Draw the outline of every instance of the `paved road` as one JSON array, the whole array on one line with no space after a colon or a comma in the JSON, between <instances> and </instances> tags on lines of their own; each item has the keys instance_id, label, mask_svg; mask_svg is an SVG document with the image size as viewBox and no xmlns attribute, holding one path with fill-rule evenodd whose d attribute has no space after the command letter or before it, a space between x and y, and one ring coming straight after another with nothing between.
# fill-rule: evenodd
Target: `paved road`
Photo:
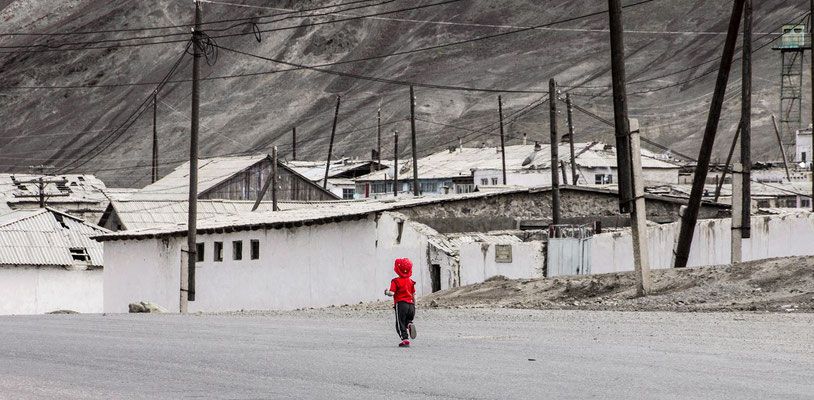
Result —
<instances>
[{"instance_id":1,"label":"paved road","mask_svg":"<svg viewBox=\"0 0 814 400\"><path fill-rule=\"evenodd\" d=\"M130 399L187 398L255 399L259 398L404 399L445 398L602 398L740 398L812 398L814 394L814 314L782 315L694 314L495 310L418 310L419 338L410 349L397 348L390 314L379 312L316 311L269 315L232 316L128 315L60 315L0 317L0 398L126 398Z\"/></svg>"}]
</instances>

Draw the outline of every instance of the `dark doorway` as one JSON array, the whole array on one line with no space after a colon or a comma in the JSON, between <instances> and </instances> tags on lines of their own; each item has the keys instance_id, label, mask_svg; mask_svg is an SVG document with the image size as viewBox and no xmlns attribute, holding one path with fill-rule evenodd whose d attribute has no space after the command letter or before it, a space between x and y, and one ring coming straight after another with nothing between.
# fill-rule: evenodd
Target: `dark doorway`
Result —
<instances>
[{"instance_id":1,"label":"dark doorway","mask_svg":"<svg viewBox=\"0 0 814 400\"><path fill-rule=\"evenodd\" d=\"M441 290L441 276L440 265L436 264L432 264L430 267L432 288L432 292L436 292Z\"/></svg>"}]
</instances>

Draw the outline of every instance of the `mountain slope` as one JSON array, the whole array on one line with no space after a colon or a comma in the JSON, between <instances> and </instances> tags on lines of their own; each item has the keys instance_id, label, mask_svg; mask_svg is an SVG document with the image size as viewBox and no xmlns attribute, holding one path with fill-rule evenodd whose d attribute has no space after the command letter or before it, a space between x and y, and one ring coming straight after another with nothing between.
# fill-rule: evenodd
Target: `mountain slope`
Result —
<instances>
[{"instance_id":1,"label":"mountain slope","mask_svg":"<svg viewBox=\"0 0 814 400\"><path fill-rule=\"evenodd\" d=\"M291 157L291 126L297 126L297 158L321 159L326 156L337 94L342 96L334 156L367 156L376 145L376 110L381 107L383 156L392 157L392 130L401 132L400 154L409 155L409 90L406 86L306 70L258 74L293 67L237 53L230 49L296 64L313 65L361 59L457 42L605 10L606 1L455 1L408 11L333 23L315 23L445 2L382 0L374 1L344 1L345 7L256 19L256 30L265 30L257 41L250 24L218 32L232 23L206 25L204 30L221 49L202 69L204 79L251 73L244 77L204 80L201 84L201 156L270 150L270 145L278 145L282 156ZM32 86L100 85L160 81L183 51L190 27L172 29L65 36L0 36L0 46L58 45L62 43L151 35L177 34L151 40L179 42L145 46L125 46L143 41L93 43L82 46L109 48L48 52L27 46L25 53L0 53L0 116L4 122L0 135L0 162L7 171L24 171L31 165L44 164L98 175L111 186L142 186L149 182L153 108L149 104L128 130L116 130L151 94L156 85L58 89L19 89ZM575 102L612 120L607 15L598 15L538 29L408 54L323 67L331 71L424 84L522 91L546 91L551 76L573 93ZM717 70L717 61L689 68L720 57L732 2L723 0L655 1L625 9L627 71L629 84L631 115L640 119L645 136L691 156L698 152ZM0 2L2 32L70 32L190 24L192 19L191 2L171 1L142 2L9 0ZM466 145L497 144L497 93L419 87L415 87L419 154L426 154L462 139ZM191 56L185 55L170 83L158 94L158 127L162 176L188 156L190 89ZM780 55L769 46L755 52L753 146L756 160L779 158L769 113L778 111ZM548 141L548 104L527 109L544 95L535 93L502 93L510 143L518 143L525 132L529 140ZM314 0L263 1L235 0L202 4L204 22L282 14L281 9L311 9L339 3ZM783 23L801 19L808 2L799 0L757 3L755 11L755 47L768 42ZM715 153L723 159L739 116L740 65L735 61ZM574 115L579 140L595 139L613 142L612 129L580 113ZM560 132L566 131L564 105L560 103ZM301 16L336 11L339 16ZM803 120L808 121L807 101L803 102ZM667 86L673 87L642 94L635 93Z\"/></svg>"}]
</instances>

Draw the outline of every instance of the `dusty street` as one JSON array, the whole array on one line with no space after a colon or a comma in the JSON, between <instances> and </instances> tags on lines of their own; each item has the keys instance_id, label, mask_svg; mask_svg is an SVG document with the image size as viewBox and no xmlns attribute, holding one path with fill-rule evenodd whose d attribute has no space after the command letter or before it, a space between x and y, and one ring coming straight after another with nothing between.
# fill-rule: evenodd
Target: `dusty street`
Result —
<instances>
[{"instance_id":1,"label":"dusty street","mask_svg":"<svg viewBox=\"0 0 814 400\"><path fill-rule=\"evenodd\" d=\"M346 399L371 398L749 398L809 398L814 391L813 314L661 313L445 309L418 311L419 337L410 349L398 349L390 313L378 311L320 310L285 313L187 316L173 315L58 315L1 317L0 325L0 398L323 398Z\"/></svg>"}]
</instances>

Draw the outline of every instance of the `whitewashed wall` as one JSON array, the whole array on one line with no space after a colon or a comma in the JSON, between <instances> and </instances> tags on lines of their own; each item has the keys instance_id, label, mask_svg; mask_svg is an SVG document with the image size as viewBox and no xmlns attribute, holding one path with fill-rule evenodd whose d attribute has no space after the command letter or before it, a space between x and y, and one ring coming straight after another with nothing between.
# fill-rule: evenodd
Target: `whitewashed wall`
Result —
<instances>
[{"instance_id":1,"label":"whitewashed wall","mask_svg":"<svg viewBox=\"0 0 814 400\"><path fill-rule=\"evenodd\" d=\"M199 263L196 272L196 301L189 303L189 311L226 311L244 309L288 309L347 304L384 299L384 290L389 288L390 280L396 276L393 267L395 258L409 257L414 263L413 279L417 282L417 295L424 295L431 291L426 236L415 229L414 223L405 220L400 242L398 240L398 217L385 212L377 221L371 216L363 220L288 229L248 231L198 236L198 241L205 243L205 261ZM187 239L182 238L115 241L105 242L105 312L127 312L128 303L138 301L153 301L173 311L179 308L180 252ZM232 260L232 244L234 240L243 240L243 261ZM224 245L224 261L213 262L214 241L222 241ZM250 242L253 238L260 241L260 260L250 260Z\"/></svg>"},{"instance_id":2,"label":"whitewashed wall","mask_svg":"<svg viewBox=\"0 0 814 400\"><path fill-rule=\"evenodd\" d=\"M102 304L103 290L101 269L83 270L68 270L58 267L12 266L2 266L0 270L0 315L19 314L40 314L58 310L71 310L83 313L102 313Z\"/></svg>"},{"instance_id":3,"label":"whitewashed wall","mask_svg":"<svg viewBox=\"0 0 814 400\"><path fill-rule=\"evenodd\" d=\"M495 243L473 242L471 243L464 243L460 245L461 285L467 285L482 282L493 276L502 275L510 279L522 279L542 277L545 260L545 254L543 253L542 242L521 242L509 243L512 247L512 263L496 263L495 258Z\"/></svg>"},{"instance_id":4,"label":"whitewashed wall","mask_svg":"<svg viewBox=\"0 0 814 400\"><path fill-rule=\"evenodd\" d=\"M811 244L814 240L814 214L802 213L779 216L761 216L752 218L752 237L743 241L743 261L789 256L814 255L814 248ZM730 219L700 220L695 230L688 266L718 265L730 263L731 259ZM591 266L593 273L604 273L633 270L632 244L629 231L599 234L592 237ZM672 266L672 254L679 229L679 223L673 223L648 227L648 246L650 265L651 269L668 268Z\"/></svg>"}]
</instances>

